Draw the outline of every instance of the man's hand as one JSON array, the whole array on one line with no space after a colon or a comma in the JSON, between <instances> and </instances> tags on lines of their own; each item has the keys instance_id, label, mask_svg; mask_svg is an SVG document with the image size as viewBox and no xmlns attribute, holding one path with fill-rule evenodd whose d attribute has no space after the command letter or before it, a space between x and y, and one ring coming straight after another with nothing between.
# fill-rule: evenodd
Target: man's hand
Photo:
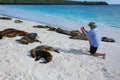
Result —
<instances>
[{"instance_id":1,"label":"man's hand","mask_svg":"<svg viewBox=\"0 0 120 80\"><path fill-rule=\"evenodd\" d=\"M81 29L82 30L86 29L82 26Z\"/></svg>"}]
</instances>

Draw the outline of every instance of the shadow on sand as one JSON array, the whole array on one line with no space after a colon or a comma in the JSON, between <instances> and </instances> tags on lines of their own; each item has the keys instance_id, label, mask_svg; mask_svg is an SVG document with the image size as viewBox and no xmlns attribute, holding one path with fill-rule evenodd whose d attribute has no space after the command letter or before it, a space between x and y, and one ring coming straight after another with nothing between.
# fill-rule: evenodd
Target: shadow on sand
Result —
<instances>
[{"instance_id":1,"label":"shadow on sand","mask_svg":"<svg viewBox=\"0 0 120 80\"><path fill-rule=\"evenodd\" d=\"M88 51L84 51L80 49L79 50L75 49L71 49L67 50L68 49L56 48L61 52L70 54L83 55L90 55Z\"/></svg>"}]
</instances>

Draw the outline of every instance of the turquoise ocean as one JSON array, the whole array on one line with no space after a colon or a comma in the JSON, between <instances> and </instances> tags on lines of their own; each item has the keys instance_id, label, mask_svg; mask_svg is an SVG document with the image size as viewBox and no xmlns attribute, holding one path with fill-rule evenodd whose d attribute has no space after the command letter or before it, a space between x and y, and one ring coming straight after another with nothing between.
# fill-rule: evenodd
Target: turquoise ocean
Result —
<instances>
[{"instance_id":1,"label":"turquoise ocean","mask_svg":"<svg viewBox=\"0 0 120 80\"><path fill-rule=\"evenodd\" d=\"M98 6L94 5L93 6L83 5L0 5L0 14L2 14L14 17L30 20L44 23L46 24L55 26L67 29L77 29L82 25L86 25L90 22L93 21L97 23L97 25L98 25L106 27L111 27L120 28L120 5L102 5Z\"/></svg>"}]
</instances>

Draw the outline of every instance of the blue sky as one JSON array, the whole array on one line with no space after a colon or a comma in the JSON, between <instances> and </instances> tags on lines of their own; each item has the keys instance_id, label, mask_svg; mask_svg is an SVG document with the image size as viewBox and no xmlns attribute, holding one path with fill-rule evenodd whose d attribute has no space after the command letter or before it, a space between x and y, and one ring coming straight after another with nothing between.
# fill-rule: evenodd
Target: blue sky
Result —
<instances>
[{"instance_id":1,"label":"blue sky","mask_svg":"<svg viewBox=\"0 0 120 80\"><path fill-rule=\"evenodd\" d=\"M120 0L73 0L76 1L104 1L110 4L120 4Z\"/></svg>"}]
</instances>

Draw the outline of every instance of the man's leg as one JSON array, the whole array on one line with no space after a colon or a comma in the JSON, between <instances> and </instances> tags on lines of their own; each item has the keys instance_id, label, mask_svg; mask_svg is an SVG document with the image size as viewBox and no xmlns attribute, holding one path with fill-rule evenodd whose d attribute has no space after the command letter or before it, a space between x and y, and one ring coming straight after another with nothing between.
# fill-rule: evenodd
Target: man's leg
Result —
<instances>
[{"instance_id":1,"label":"man's leg","mask_svg":"<svg viewBox=\"0 0 120 80\"><path fill-rule=\"evenodd\" d=\"M102 59L105 59L105 55L107 54L99 53L96 53L93 55L98 57L101 56L104 58Z\"/></svg>"},{"instance_id":2,"label":"man's leg","mask_svg":"<svg viewBox=\"0 0 120 80\"><path fill-rule=\"evenodd\" d=\"M100 53L96 53L97 49L97 47L92 46L91 45L90 50L91 55L99 57L100 56L104 57L102 58L105 59L105 54Z\"/></svg>"}]
</instances>

